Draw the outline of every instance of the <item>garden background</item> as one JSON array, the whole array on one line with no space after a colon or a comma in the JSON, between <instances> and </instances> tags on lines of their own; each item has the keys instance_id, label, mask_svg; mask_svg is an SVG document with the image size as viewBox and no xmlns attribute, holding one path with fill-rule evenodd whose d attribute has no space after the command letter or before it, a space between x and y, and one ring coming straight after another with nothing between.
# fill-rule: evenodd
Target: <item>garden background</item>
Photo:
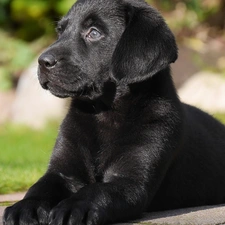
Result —
<instances>
[{"instance_id":1,"label":"garden background","mask_svg":"<svg viewBox=\"0 0 225 225\"><path fill-rule=\"evenodd\" d=\"M38 179L46 170L51 151L56 137L60 120L53 117L44 126L38 127L23 123L18 123L13 120L13 113L18 113L13 106L19 92L18 88L21 78L30 71L29 68L36 70L32 63L37 61L38 56L44 48L53 42L56 37L55 30L55 26L58 20L64 15L74 2L74 0L0 0L0 175L0 194L24 191ZM149 0L148 2L160 10L176 37L179 47L180 58L178 63L173 66L175 86L180 90L183 87L200 72L206 74L207 81L211 83L211 77L218 79L209 94L215 96L211 94L220 84L220 93L224 93L220 105L225 104L225 8L225 0ZM211 111L209 107L208 111L216 117L225 122L225 107L216 108ZM196 90L191 90L192 96L188 94L188 99L195 95ZM25 109L26 105L31 103L19 103L21 107ZM35 120L35 115L32 111L28 114ZM223 94L216 94L216 101ZM215 101L212 99L210 103L210 108ZM34 71L32 76L37 76ZM63 107L67 108L66 103ZM197 83L197 89L200 89ZM207 96L207 92L203 95Z\"/></svg>"}]
</instances>

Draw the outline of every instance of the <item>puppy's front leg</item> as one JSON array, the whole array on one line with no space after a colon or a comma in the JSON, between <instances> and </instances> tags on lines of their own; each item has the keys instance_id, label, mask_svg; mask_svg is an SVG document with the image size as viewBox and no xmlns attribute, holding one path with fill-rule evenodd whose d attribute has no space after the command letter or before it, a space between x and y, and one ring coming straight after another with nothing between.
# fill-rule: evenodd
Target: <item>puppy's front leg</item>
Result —
<instances>
[{"instance_id":1,"label":"puppy's front leg","mask_svg":"<svg viewBox=\"0 0 225 225\"><path fill-rule=\"evenodd\" d=\"M26 225L35 224L48 224L48 217L50 210L64 198L68 197L70 193L66 186L64 181L61 177L54 174L48 173L42 177L39 181L30 188L28 192L25 196L24 199L18 202L12 206L7 208L4 213L3 220L3 224L6 225L22 224Z\"/></svg>"},{"instance_id":2,"label":"puppy's front leg","mask_svg":"<svg viewBox=\"0 0 225 225\"><path fill-rule=\"evenodd\" d=\"M29 189L23 200L6 209L3 218L4 225L13 225L18 224L28 225L35 224L47 225L48 223L49 213L53 207L57 205L62 200L67 198L84 186L87 183L91 182L91 176L86 167L89 161L85 155L81 155L87 153L87 146L80 144L87 142L79 140L85 136L79 135L79 131L78 127L73 133L73 129L67 125L65 130L63 125L58 137L49 166L48 170L44 176ZM71 123L67 123L72 125L73 127L75 125ZM67 133L71 133L71 138Z\"/></svg>"},{"instance_id":3,"label":"puppy's front leg","mask_svg":"<svg viewBox=\"0 0 225 225\"><path fill-rule=\"evenodd\" d=\"M70 224L83 225L81 224L94 225L101 225L129 220L137 218L147 209L148 205L153 197L163 178L171 157L167 155L167 151L162 151L157 146L149 145L142 148L133 148L129 145L129 151L122 147L126 153L117 156L113 162L111 162L103 174L102 181L84 186L79 191L69 198L59 203L50 213L50 224L58 224L56 225Z\"/></svg>"}]
</instances>

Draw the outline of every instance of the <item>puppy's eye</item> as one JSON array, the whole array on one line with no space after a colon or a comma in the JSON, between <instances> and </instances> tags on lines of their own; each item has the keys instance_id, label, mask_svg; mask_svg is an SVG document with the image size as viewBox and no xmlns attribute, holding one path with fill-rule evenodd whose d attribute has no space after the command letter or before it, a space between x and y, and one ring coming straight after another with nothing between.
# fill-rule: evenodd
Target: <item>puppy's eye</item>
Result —
<instances>
[{"instance_id":1,"label":"puppy's eye","mask_svg":"<svg viewBox=\"0 0 225 225\"><path fill-rule=\"evenodd\" d=\"M56 32L59 34L61 34L63 30L61 26L59 26L56 28Z\"/></svg>"},{"instance_id":2,"label":"puppy's eye","mask_svg":"<svg viewBox=\"0 0 225 225\"><path fill-rule=\"evenodd\" d=\"M91 40L99 40L102 36L100 32L95 28L91 28L87 34L86 37L87 38Z\"/></svg>"},{"instance_id":3,"label":"puppy's eye","mask_svg":"<svg viewBox=\"0 0 225 225\"><path fill-rule=\"evenodd\" d=\"M64 30L62 26L57 26L56 30L58 38L60 37Z\"/></svg>"},{"instance_id":4,"label":"puppy's eye","mask_svg":"<svg viewBox=\"0 0 225 225\"><path fill-rule=\"evenodd\" d=\"M58 36L60 36L65 30L67 26L68 22L68 20L63 20L63 21L58 23L56 29L57 34L58 32Z\"/></svg>"}]
</instances>

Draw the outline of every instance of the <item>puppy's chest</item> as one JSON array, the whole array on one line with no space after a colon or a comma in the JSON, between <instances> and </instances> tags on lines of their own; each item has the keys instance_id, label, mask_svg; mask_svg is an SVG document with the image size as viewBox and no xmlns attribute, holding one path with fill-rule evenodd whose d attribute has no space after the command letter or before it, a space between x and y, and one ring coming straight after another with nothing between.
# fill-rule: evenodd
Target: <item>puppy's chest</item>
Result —
<instances>
[{"instance_id":1,"label":"puppy's chest","mask_svg":"<svg viewBox=\"0 0 225 225\"><path fill-rule=\"evenodd\" d=\"M128 121L118 121L120 120L114 121L110 121L106 120L108 121L98 121L97 136L97 144L98 148L97 151L92 153L93 161L94 159L95 168L95 172L97 176L101 176L102 173L107 170L108 167L114 162L120 158L122 154L124 154L125 151L129 151L129 145L133 145L134 144L132 143L137 141L137 137L135 141L134 126Z\"/></svg>"},{"instance_id":2,"label":"puppy's chest","mask_svg":"<svg viewBox=\"0 0 225 225\"><path fill-rule=\"evenodd\" d=\"M117 132L109 131L107 130L109 129L102 129L99 134L97 139L98 145L97 143L98 148L96 152L92 152L92 157L94 165L94 172L96 180L96 181L100 181L103 180L105 171L110 167L110 165L114 163L120 156L122 148L121 143L122 145L121 139L118 134Z\"/></svg>"},{"instance_id":3,"label":"puppy's chest","mask_svg":"<svg viewBox=\"0 0 225 225\"><path fill-rule=\"evenodd\" d=\"M119 126L121 125L106 123L99 123L98 125L97 134L96 132L97 137L96 139L98 148L94 155L92 156L94 157L97 164L101 164L105 162L114 155L116 154L117 150L116 151L119 141L120 143L121 135L123 134L122 127Z\"/></svg>"}]
</instances>

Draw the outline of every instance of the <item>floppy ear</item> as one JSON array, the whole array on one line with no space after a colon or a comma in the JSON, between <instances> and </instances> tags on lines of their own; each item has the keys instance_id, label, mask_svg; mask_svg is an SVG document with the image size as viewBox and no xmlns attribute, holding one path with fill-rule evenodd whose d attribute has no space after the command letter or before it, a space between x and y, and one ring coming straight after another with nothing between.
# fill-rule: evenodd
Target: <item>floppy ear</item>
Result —
<instances>
[{"instance_id":1,"label":"floppy ear","mask_svg":"<svg viewBox=\"0 0 225 225\"><path fill-rule=\"evenodd\" d=\"M126 79L130 83L142 81L150 77L169 66L169 64L176 61L177 57L177 48L174 36L159 13L154 9L142 1L138 0L127 0L126 6L127 26L118 43L114 52L112 60L113 75L117 80Z\"/></svg>"}]
</instances>

